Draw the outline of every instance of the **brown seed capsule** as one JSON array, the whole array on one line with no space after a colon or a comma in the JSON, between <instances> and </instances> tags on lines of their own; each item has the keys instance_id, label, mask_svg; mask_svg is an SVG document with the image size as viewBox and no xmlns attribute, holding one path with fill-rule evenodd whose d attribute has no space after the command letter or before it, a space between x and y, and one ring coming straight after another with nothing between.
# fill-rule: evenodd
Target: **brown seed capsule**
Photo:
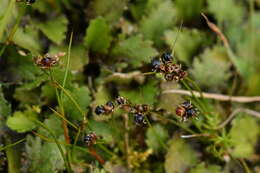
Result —
<instances>
[{"instance_id":1,"label":"brown seed capsule","mask_svg":"<svg viewBox=\"0 0 260 173\"><path fill-rule=\"evenodd\" d=\"M183 103L176 108L176 115L181 117L183 122L184 121L185 121L191 118L193 118L197 116L199 112L198 111L191 103L190 101L187 101Z\"/></svg>"},{"instance_id":2,"label":"brown seed capsule","mask_svg":"<svg viewBox=\"0 0 260 173\"><path fill-rule=\"evenodd\" d=\"M122 96L118 96L116 99L116 103L119 105L123 105L127 104L127 100L123 97Z\"/></svg>"},{"instance_id":3,"label":"brown seed capsule","mask_svg":"<svg viewBox=\"0 0 260 173\"><path fill-rule=\"evenodd\" d=\"M186 111L184 107L180 106L179 105L176 109L176 114L181 117L183 117L186 113Z\"/></svg>"},{"instance_id":4,"label":"brown seed capsule","mask_svg":"<svg viewBox=\"0 0 260 173\"><path fill-rule=\"evenodd\" d=\"M97 135L93 132L90 133L85 135L83 141L84 139L84 141L87 145L88 146L93 146L91 145L96 144L97 139Z\"/></svg>"},{"instance_id":5,"label":"brown seed capsule","mask_svg":"<svg viewBox=\"0 0 260 173\"><path fill-rule=\"evenodd\" d=\"M105 114L111 114L114 110L114 105L112 101L108 101L103 107L105 112Z\"/></svg>"},{"instance_id":6,"label":"brown seed capsule","mask_svg":"<svg viewBox=\"0 0 260 173\"><path fill-rule=\"evenodd\" d=\"M139 104L135 106L135 109L137 113L144 113L148 111L148 105L144 104Z\"/></svg>"},{"instance_id":7,"label":"brown seed capsule","mask_svg":"<svg viewBox=\"0 0 260 173\"><path fill-rule=\"evenodd\" d=\"M39 67L43 69L47 69L52 67L57 64L60 58L60 57L65 55L65 53L59 53L55 55L51 55L47 53L48 54L46 54L43 56L39 56L35 58L34 57L35 64L39 66Z\"/></svg>"},{"instance_id":8,"label":"brown seed capsule","mask_svg":"<svg viewBox=\"0 0 260 173\"><path fill-rule=\"evenodd\" d=\"M168 73L167 74L166 73L164 77L166 79L164 80L171 81L174 79L174 74Z\"/></svg>"}]
</instances>

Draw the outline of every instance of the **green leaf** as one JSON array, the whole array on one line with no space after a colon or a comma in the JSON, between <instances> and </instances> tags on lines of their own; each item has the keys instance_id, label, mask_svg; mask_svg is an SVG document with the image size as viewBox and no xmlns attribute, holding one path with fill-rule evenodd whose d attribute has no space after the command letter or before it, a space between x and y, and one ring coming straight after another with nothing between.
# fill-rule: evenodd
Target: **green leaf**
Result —
<instances>
[{"instance_id":1,"label":"green leaf","mask_svg":"<svg viewBox=\"0 0 260 173\"><path fill-rule=\"evenodd\" d=\"M227 61L228 57L226 53L226 51L224 47L216 46L212 49L206 49L202 55L201 54L200 59L196 58L193 63L193 67L190 71L195 81L202 86L211 88L216 89L222 87L226 85L226 82L230 75L231 75L229 69L230 65Z\"/></svg>"},{"instance_id":2,"label":"green leaf","mask_svg":"<svg viewBox=\"0 0 260 173\"><path fill-rule=\"evenodd\" d=\"M104 0L95 0L90 3L89 12L90 13L94 13L95 16L102 16L108 23L112 24L118 22L119 18L121 17L125 7L127 4L126 5L127 0L108 0L110 1Z\"/></svg>"},{"instance_id":3,"label":"green leaf","mask_svg":"<svg viewBox=\"0 0 260 173\"><path fill-rule=\"evenodd\" d=\"M83 86L78 88L74 87L74 88L70 90L70 92L72 96L79 105L81 109L85 112L87 112L87 106L89 106L91 99L89 90L87 87ZM75 106L68 97L64 94L64 105L65 111L68 117L69 116L71 119L76 120L83 120L83 117Z\"/></svg>"},{"instance_id":4,"label":"green leaf","mask_svg":"<svg viewBox=\"0 0 260 173\"><path fill-rule=\"evenodd\" d=\"M9 56L7 57L3 57L6 61L5 60L4 74L2 74L0 75L0 79L7 81L16 83L20 83L28 81L31 81L29 82L36 80L40 74L42 74L41 70L34 64L33 59L31 56L22 56L18 54L16 49L12 46L7 49L6 50ZM0 72L1 74L1 70Z\"/></svg>"},{"instance_id":5,"label":"green leaf","mask_svg":"<svg viewBox=\"0 0 260 173\"><path fill-rule=\"evenodd\" d=\"M120 95L128 99L133 103L140 104L147 104L151 105L155 103L156 101L155 97L156 97L158 89L157 86L157 81L152 80L147 83L137 88L134 89L136 90L130 89L123 89L119 91Z\"/></svg>"},{"instance_id":6,"label":"green leaf","mask_svg":"<svg viewBox=\"0 0 260 173\"><path fill-rule=\"evenodd\" d=\"M12 18L14 14L16 14L17 9L16 11L15 5L16 1L14 0L8 0L10 1L5 0L1 0L0 15L0 41L2 41L3 36L4 32L7 28L8 24L14 19Z\"/></svg>"},{"instance_id":7,"label":"green leaf","mask_svg":"<svg viewBox=\"0 0 260 173\"><path fill-rule=\"evenodd\" d=\"M133 16L135 20L139 21L140 17L141 18L144 13L146 9L145 6L146 8L147 4L146 0L139 0L138 2L137 0L135 4L129 4L129 6L131 13Z\"/></svg>"},{"instance_id":8,"label":"green leaf","mask_svg":"<svg viewBox=\"0 0 260 173\"><path fill-rule=\"evenodd\" d=\"M129 61L132 65L134 68L142 66L142 63L149 63L154 56L158 55L157 51L151 46L151 42L149 41L143 41L141 37L139 36L133 36L125 40L120 41L113 49L112 52L113 55L122 57L127 58L128 58L127 61Z\"/></svg>"},{"instance_id":9,"label":"green leaf","mask_svg":"<svg viewBox=\"0 0 260 173\"><path fill-rule=\"evenodd\" d=\"M66 17L64 16L59 16L55 18L42 23L37 23L37 25L42 32L52 41L57 44L61 44L64 39L66 38L67 27L68 21Z\"/></svg>"},{"instance_id":10,"label":"green leaf","mask_svg":"<svg viewBox=\"0 0 260 173\"><path fill-rule=\"evenodd\" d=\"M254 147L256 146L257 142L257 138L259 134L260 130L257 122L256 119L244 113L242 117L237 117L232 123L232 127L230 133L231 140L233 144L233 149L231 153L234 157L240 158L244 158L248 157L252 154L254 153Z\"/></svg>"},{"instance_id":11,"label":"green leaf","mask_svg":"<svg viewBox=\"0 0 260 173\"><path fill-rule=\"evenodd\" d=\"M153 151L161 151L159 150L163 149L161 143L158 141L161 140L161 142L165 143L167 138L168 138L168 133L165 128L164 128L160 125L158 124L152 127L149 127L146 133L146 141L145 139L147 146L148 144L148 147L153 149ZM156 135L153 133L156 132Z\"/></svg>"},{"instance_id":12,"label":"green leaf","mask_svg":"<svg viewBox=\"0 0 260 173\"><path fill-rule=\"evenodd\" d=\"M244 9L242 4L234 0L230 0L226 1L227 0L221 0L217 1L207 0L207 2L209 6L208 8L209 12L213 13L216 18L217 18L218 22L222 23L222 22L226 21L227 23L227 25L231 25L237 24L243 21L244 12L247 11Z\"/></svg>"},{"instance_id":13,"label":"green leaf","mask_svg":"<svg viewBox=\"0 0 260 173\"><path fill-rule=\"evenodd\" d=\"M18 111L14 113L13 116L9 116L7 120L6 125L11 129L16 131L20 133L24 133L25 132L30 131L36 127L36 125L32 119L33 117L34 119L37 115L33 112L31 111L27 111L23 112Z\"/></svg>"},{"instance_id":14,"label":"green leaf","mask_svg":"<svg viewBox=\"0 0 260 173\"><path fill-rule=\"evenodd\" d=\"M106 22L105 22L104 18L98 17L98 18L91 20L90 23L89 27L87 28L86 35L84 39L85 44L91 51L99 53L105 53L107 52L111 42L112 38L110 34L110 29Z\"/></svg>"},{"instance_id":15,"label":"green leaf","mask_svg":"<svg viewBox=\"0 0 260 173\"><path fill-rule=\"evenodd\" d=\"M91 128L91 130L95 132L98 136L102 136L102 141L103 139L105 143L112 143L114 141L117 136L116 129L110 125L106 122L91 121L90 123L91 125L92 130Z\"/></svg>"},{"instance_id":16,"label":"green leaf","mask_svg":"<svg viewBox=\"0 0 260 173\"><path fill-rule=\"evenodd\" d=\"M170 147L167 154L166 155L165 162L164 166L165 166L166 173L173 173L180 172L184 172L190 168L196 165L197 161L197 156L193 149L187 144L186 144L184 140L180 139L173 139L171 143Z\"/></svg>"},{"instance_id":17,"label":"green leaf","mask_svg":"<svg viewBox=\"0 0 260 173\"><path fill-rule=\"evenodd\" d=\"M48 172L52 173L62 171L64 168L64 162L60 152L56 144L54 143L46 143L42 141L39 137L34 138L31 136L27 136L26 148L26 152L30 162L29 163L30 170L31 172L44 173Z\"/></svg>"},{"instance_id":18,"label":"green leaf","mask_svg":"<svg viewBox=\"0 0 260 173\"><path fill-rule=\"evenodd\" d=\"M20 104L27 105L27 104L32 105L40 104L41 101L39 95L40 94L38 90L36 89L32 90L28 90L18 87L15 90L15 92L13 96L15 100L21 101L20 102Z\"/></svg>"},{"instance_id":19,"label":"green leaf","mask_svg":"<svg viewBox=\"0 0 260 173\"><path fill-rule=\"evenodd\" d=\"M56 137L60 137L62 136L63 138L63 132L65 131L63 131L61 118L54 114L50 114L49 117L44 120L44 124L50 129L53 131ZM39 128L38 132L43 135L47 137L53 138L52 137L49 133L49 132L45 130L45 129L41 127L42 128Z\"/></svg>"},{"instance_id":20,"label":"green leaf","mask_svg":"<svg viewBox=\"0 0 260 173\"><path fill-rule=\"evenodd\" d=\"M164 31L170 27L174 24L174 20L175 12L171 1L166 1L164 2L159 4L158 6L149 13L149 15L143 18L140 23L140 30L143 34L145 39L146 39L154 41L155 45L160 46L162 46L163 42L164 42L162 38L163 36Z\"/></svg>"},{"instance_id":21,"label":"green leaf","mask_svg":"<svg viewBox=\"0 0 260 173\"><path fill-rule=\"evenodd\" d=\"M30 82L26 83L20 87L19 88L23 90L28 90L26 91L34 89L38 87L44 82L48 80L48 76L44 75L40 76L36 76L38 77L34 80Z\"/></svg>"},{"instance_id":22,"label":"green leaf","mask_svg":"<svg viewBox=\"0 0 260 173\"><path fill-rule=\"evenodd\" d=\"M52 102L56 101L56 97L55 88L54 90L53 86L51 86L51 83L47 83L41 87L41 99L42 97L45 101L46 100L47 103L54 103Z\"/></svg>"},{"instance_id":23,"label":"green leaf","mask_svg":"<svg viewBox=\"0 0 260 173\"><path fill-rule=\"evenodd\" d=\"M207 165L203 162L197 165L196 166L194 169L193 167L189 173L221 173L222 171L221 172L221 167L217 165Z\"/></svg>"},{"instance_id":24,"label":"green leaf","mask_svg":"<svg viewBox=\"0 0 260 173\"><path fill-rule=\"evenodd\" d=\"M55 80L56 81L61 85L62 85L64 76L65 74L65 69L57 68L55 68L52 70L53 76ZM71 71L68 71L68 74L65 86L67 87L65 88L67 88L71 87L72 83L72 79L73 77Z\"/></svg>"},{"instance_id":25,"label":"green leaf","mask_svg":"<svg viewBox=\"0 0 260 173\"><path fill-rule=\"evenodd\" d=\"M1 85L0 86L0 119L1 121L2 117L6 117L10 115L11 113L11 106L6 100L4 97L4 94L3 96Z\"/></svg>"},{"instance_id":26,"label":"green leaf","mask_svg":"<svg viewBox=\"0 0 260 173\"><path fill-rule=\"evenodd\" d=\"M71 49L71 59L69 67L70 70L76 71L80 71L82 72L85 65L88 64L89 60L88 53L84 46L83 45L79 45L77 46L73 46ZM49 53L52 54L56 54L60 52L67 52L68 48L66 47L60 47L52 46L50 49ZM65 66L67 57L68 56L64 56L60 58L60 62L61 66Z\"/></svg>"},{"instance_id":27,"label":"green leaf","mask_svg":"<svg viewBox=\"0 0 260 173\"><path fill-rule=\"evenodd\" d=\"M205 0L176 0L174 5L175 5L177 11L177 15L179 20L189 20L191 19L199 16L202 10L203 5L204 1Z\"/></svg>"},{"instance_id":28,"label":"green leaf","mask_svg":"<svg viewBox=\"0 0 260 173\"><path fill-rule=\"evenodd\" d=\"M178 29L176 29L172 31L169 30L165 32L165 39L167 43L170 47L174 47L174 55L176 55L179 60L183 61L188 64L190 64L191 60L195 54L202 45L202 43L204 47L206 43L209 42L209 38L203 33L195 29L189 29L183 28L181 32L178 32ZM175 43L176 38L178 38L176 43ZM173 45L174 43L176 44L174 45Z\"/></svg>"},{"instance_id":29,"label":"green leaf","mask_svg":"<svg viewBox=\"0 0 260 173\"><path fill-rule=\"evenodd\" d=\"M100 85L97 89L97 91L94 96L95 100L94 102L95 106L99 105L103 105L104 104L109 100L111 99L111 98L108 88L107 89L104 85Z\"/></svg>"},{"instance_id":30,"label":"green leaf","mask_svg":"<svg viewBox=\"0 0 260 173\"><path fill-rule=\"evenodd\" d=\"M41 51L41 47L40 42L38 36L38 31L30 25L24 29L22 28L18 28L15 33L13 37L12 41L19 46L30 51L34 55L39 55L39 54Z\"/></svg>"}]
</instances>

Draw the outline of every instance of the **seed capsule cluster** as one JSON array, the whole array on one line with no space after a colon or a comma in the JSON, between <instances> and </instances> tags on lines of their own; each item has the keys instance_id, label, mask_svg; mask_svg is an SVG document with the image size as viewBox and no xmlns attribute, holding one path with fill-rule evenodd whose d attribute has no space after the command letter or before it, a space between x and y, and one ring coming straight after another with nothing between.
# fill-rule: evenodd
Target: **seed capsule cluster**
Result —
<instances>
[{"instance_id":1,"label":"seed capsule cluster","mask_svg":"<svg viewBox=\"0 0 260 173\"><path fill-rule=\"evenodd\" d=\"M34 59L35 64L38 66L43 69L48 69L58 64L60 57L64 56L66 54L62 52L55 55L52 55L48 54L48 53L43 56L38 56L35 58Z\"/></svg>"},{"instance_id":2,"label":"seed capsule cluster","mask_svg":"<svg viewBox=\"0 0 260 173\"><path fill-rule=\"evenodd\" d=\"M152 63L152 71L155 72L162 73L164 74L164 78L168 81L172 81L173 80L177 82L183 79L187 74L187 72L183 70L181 64L174 64L173 62L173 58L171 54L166 52L165 53L164 52L160 58L161 59L156 58L152 60L151 65Z\"/></svg>"},{"instance_id":3,"label":"seed capsule cluster","mask_svg":"<svg viewBox=\"0 0 260 173\"><path fill-rule=\"evenodd\" d=\"M84 138L85 139L83 139L87 146L91 146L95 144L96 144L97 139L97 135L93 132L90 133L85 135Z\"/></svg>"},{"instance_id":4,"label":"seed capsule cluster","mask_svg":"<svg viewBox=\"0 0 260 173\"><path fill-rule=\"evenodd\" d=\"M199 112L198 112L197 108L196 108L192 105L190 101L186 101L180 105L176 108L176 114L182 118L182 121L187 121L188 119L193 118L197 116Z\"/></svg>"},{"instance_id":5,"label":"seed capsule cluster","mask_svg":"<svg viewBox=\"0 0 260 173\"><path fill-rule=\"evenodd\" d=\"M118 108L123 110L128 113L134 114L134 120L137 125L139 125L146 124L145 117L145 116L148 112L149 108L148 105L144 104L138 104L136 105L132 104L122 96L118 96L115 100L115 102ZM113 113L115 107L112 101L108 101L105 105L100 105L95 108L95 112L97 115L101 115L103 114L107 115Z\"/></svg>"},{"instance_id":6,"label":"seed capsule cluster","mask_svg":"<svg viewBox=\"0 0 260 173\"><path fill-rule=\"evenodd\" d=\"M113 113L114 109L114 105L112 101L108 101L105 105L100 105L96 107L95 112L97 115L105 114L108 115L112 113Z\"/></svg>"}]
</instances>

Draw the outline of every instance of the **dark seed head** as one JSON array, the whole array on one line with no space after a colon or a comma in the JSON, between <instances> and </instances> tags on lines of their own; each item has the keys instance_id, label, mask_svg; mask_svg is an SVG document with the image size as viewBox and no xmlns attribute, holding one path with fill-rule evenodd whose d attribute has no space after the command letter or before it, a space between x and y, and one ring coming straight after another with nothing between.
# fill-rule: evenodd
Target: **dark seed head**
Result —
<instances>
[{"instance_id":1,"label":"dark seed head","mask_svg":"<svg viewBox=\"0 0 260 173\"><path fill-rule=\"evenodd\" d=\"M44 59L43 57L41 61L42 65L47 66L51 64L52 59L49 57L44 57Z\"/></svg>"},{"instance_id":2,"label":"dark seed head","mask_svg":"<svg viewBox=\"0 0 260 173\"><path fill-rule=\"evenodd\" d=\"M123 105L127 104L127 100L121 96L118 96L116 99L116 103L119 105Z\"/></svg>"},{"instance_id":3,"label":"dark seed head","mask_svg":"<svg viewBox=\"0 0 260 173\"><path fill-rule=\"evenodd\" d=\"M179 76L181 80L182 79L186 76L187 76L187 72L182 70L182 71L179 72Z\"/></svg>"},{"instance_id":4,"label":"dark seed head","mask_svg":"<svg viewBox=\"0 0 260 173\"><path fill-rule=\"evenodd\" d=\"M95 113L98 115L103 114L105 111L103 106L101 105L99 106L97 106L95 110Z\"/></svg>"},{"instance_id":5,"label":"dark seed head","mask_svg":"<svg viewBox=\"0 0 260 173\"><path fill-rule=\"evenodd\" d=\"M167 74L166 73L164 77L166 79L164 80L171 81L174 79L174 74L168 73Z\"/></svg>"},{"instance_id":6,"label":"dark seed head","mask_svg":"<svg viewBox=\"0 0 260 173\"><path fill-rule=\"evenodd\" d=\"M162 64L160 60L158 58L154 58L151 62L152 67L152 71L157 71L158 67Z\"/></svg>"},{"instance_id":7,"label":"dark seed head","mask_svg":"<svg viewBox=\"0 0 260 173\"><path fill-rule=\"evenodd\" d=\"M170 54L172 53L166 52L162 54L161 58L163 63L167 63L172 61L173 59L172 55Z\"/></svg>"},{"instance_id":8,"label":"dark seed head","mask_svg":"<svg viewBox=\"0 0 260 173\"><path fill-rule=\"evenodd\" d=\"M32 4L35 3L36 0L26 0L27 5L28 4Z\"/></svg>"},{"instance_id":9,"label":"dark seed head","mask_svg":"<svg viewBox=\"0 0 260 173\"><path fill-rule=\"evenodd\" d=\"M197 115L197 111L193 108L186 111L186 113L188 118L193 117Z\"/></svg>"},{"instance_id":10,"label":"dark seed head","mask_svg":"<svg viewBox=\"0 0 260 173\"><path fill-rule=\"evenodd\" d=\"M114 105L112 101L108 101L106 104L106 106L110 107L112 110L114 107Z\"/></svg>"},{"instance_id":11,"label":"dark seed head","mask_svg":"<svg viewBox=\"0 0 260 173\"><path fill-rule=\"evenodd\" d=\"M182 103L182 105L185 109L189 109L193 107L193 106L190 101L186 101Z\"/></svg>"},{"instance_id":12,"label":"dark seed head","mask_svg":"<svg viewBox=\"0 0 260 173\"><path fill-rule=\"evenodd\" d=\"M148 111L148 105L144 104L138 104L140 105L136 105L135 108L138 113L144 113Z\"/></svg>"},{"instance_id":13,"label":"dark seed head","mask_svg":"<svg viewBox=\"0 0 260 173\"><path fill-rule=\"evenodd\" d=\"M91 142L92 138L91 135L85 135L83 140L84 140L85 143L87 143Z\"/></svg>"},{"instance_id":14,"label":"dark seed head","mask_svg":"<svg viewBox=\"0 0 260 173\"><path fill-rule=\"evenodd\" d=\"M145 115L138 113L134 115L134 120L136 124L140 124L139 125L144 123L145 122L144 117L144 116Z\"/></svg>"},{"instance_id":15,"label":"dark seed head","mask_svg":"<svg viewBox=\"0 0 260 173\"><path fill-rule=\"evenodd\" d=\"M90 146L96 143L97 137L95 133L91 132L91 133L85 135L83 139L83 141L88 145L86 146Z\"/></svg>"}]
</instances>

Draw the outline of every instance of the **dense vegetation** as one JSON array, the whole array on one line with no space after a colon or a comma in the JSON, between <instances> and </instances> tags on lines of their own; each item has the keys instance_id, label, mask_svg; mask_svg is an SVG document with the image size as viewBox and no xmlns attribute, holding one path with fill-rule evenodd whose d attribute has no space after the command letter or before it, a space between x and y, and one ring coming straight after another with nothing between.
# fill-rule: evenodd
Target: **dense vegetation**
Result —
<instances>
[{"instance_id":1,"label":"dense vegetation","mask_svg":"<svg viewBox=\"0 0 260 173\"><path fill-rule=\"evenodd\" d=\"M260 0L88 0L36 0L33 4L33 0L0 0L0 172L17 173L21 172L44 173L63 172L124 173L128 172L141 173L179 173L260 172L260 161L259 138L260 98L255 96L260 95L260 9ZM173 53L173 65L183 70L183 80L165 80L164 69L153 73L151 61L156 57L161 57L165 53ZM180 108L185 101L191 102L195 116L184 119L179 116L184 110ZM119 95L127 99L127 104L117 101Z\"/></svg>"}]
</instances>

